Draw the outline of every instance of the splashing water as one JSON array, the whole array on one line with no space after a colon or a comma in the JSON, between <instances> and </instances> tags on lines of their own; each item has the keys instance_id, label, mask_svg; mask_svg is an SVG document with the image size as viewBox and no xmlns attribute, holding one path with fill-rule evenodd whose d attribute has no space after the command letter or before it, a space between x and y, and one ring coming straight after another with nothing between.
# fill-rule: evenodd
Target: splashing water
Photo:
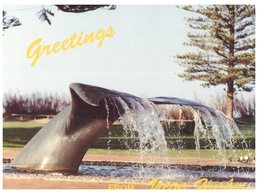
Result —
<instances>
[{"instance_id":1,"label":"splashing water","mask_svg":"<svg viewBox=\"0 0 260 194\"><path fill-rule=\"evenodd\" d=\"M131 139L138 138L139 153L141 158L145 157L146 160L152 163L154 156L165 156L165 163L167 163L168 158L166 157L168 149L165 134L165 130L171 130L173 126L172 123L178 123L174 127L180 128L180 130L173 129L176 134L180 137L181 135L181 126L185 124L186 121L195 123L193 132L195 145L199 157L200 155L200 149L217 149L223 161L226 161L226 149L234 150L235 155L235 144L238 138L244 139L242 135L234 121L226 117L222 112L209 108L201 106L194 106L171 104L156 105L152 102L144 99L137 99L130 97L110 97L105 102L107 113L107 121L111 112L109 109L108 102L113 104L117 111L119 118L124 130L124 137ZM180 145L179 148L184 147L181 138L174 139ZM131 146L128 142L130 141L125 141L125 147L131 150ZM242 140L243 148L247 149L246 141ZM111 136L111 130L107 133ZM110 139L107 143L109 148ZM162 127L166 124L166 129ZM149 154L151 158L146 158ZM119 110L123 108L123 112ZM175 117L173 114L175 111Z\"/></svg>"},{"instance_id":2,"label":"splashing water","mask_svg":"<svg viewBox=\"0 0 260 194\"><path fill-rule=\"evenodd\" d=\"M121 115L121 123L123 124L124 130L133 132L131 133L137 132L140 142L140 150L145 150L150 149L152 152L158 150L163 152L167 151L167 143L165 137L164 130L160 122L156 111L152 103L148 101L144 100L140 102L130 99L130 108L128 105L121 97L117 97L117 99L125 110L125 114Z\"/></svg>"},{"instance_id":3,"label":"splashing water","mask_svg":"<svg viewBox=\"0 0 260 194\"><path fill-rule=\"evenodd\" d=\"M155 162L156 158L155 156L164 156L162 162L162 163L167 164L169 163L167 157L165 157L168 151L167 146L167 142L166 142L164 130L161 124L154 104L147 100L138 101L132 98L126 98L116 97L114 100L119 103L120 107L122 107L124 111L124 114L120 115L120 121L126 134L130 134L130 138L134 138L137 134L139 142L139 153L140 161L147 162L151 164ZM143 165L138 171L139 176L144 176L142 175L148 173L153 174L154 169L146 168ZM131 149L131 145L127 145L128 143L126 142L127 147ZM118 109L118 113L120 112Z\"/></svg>"},{"instance_id":4,"label":"splashing water","mask_svg":"<svg viewBox=\"0 0 260 194\"><path fill-rule=\"evenodd\" d=\"M248 146L242 134L233 119L228 118L221 112L213 109L200 106L167 105L160 105L159 112L160 110L160 120L168 121L168 123L175 122L182 124L184 120L189 121L193 121L195 124L193 133L196 149L200 156L200 149L216 149L218 150L224 164L226 160L226 149L230 149L234 151L233 152L236 159L236 155L235 146L238 140L242 140L241 147L246 150L249 155ZM173 117L173 110L176 112L175 115L178 114L177 119ZM170 126L170 124L167 125Z\"/></svg>"},{"instance_id":5,"label":"splashing water","mask_svg":"<svg viewBox=\"0 0 260 194\"><path fill-rule=\"evenodd\" d=\"M111 131L109 125L109 117L110 113L108 103L109 102L105 99L104 98L106 112L107 114L106 121L108 134L108 138L109 138L107 143L107 147L109 155L110 155L111 152L110 151L111 135Z\"/></svg>"}]
</instances>

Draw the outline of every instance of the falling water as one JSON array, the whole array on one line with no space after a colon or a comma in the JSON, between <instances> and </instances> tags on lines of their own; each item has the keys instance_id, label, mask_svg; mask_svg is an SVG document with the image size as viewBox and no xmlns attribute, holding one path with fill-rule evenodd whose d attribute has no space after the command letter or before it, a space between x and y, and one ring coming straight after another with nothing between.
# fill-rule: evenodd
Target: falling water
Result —
<instances>
[{"instance_id":1,"label":"falling water","mask_svg":"<svg viewBox=\"0 0 260 194\"><path fill-rule=\"evenodd\" d=\"M199 106L193 106L173 105L168 105L159 105L159 109L160 115L159 119L167 122L169 127L171 122L177 122L181 125L185 120L189 122L192 121L195 123L194 130L193 134L196 148L199 156L200 152L200 149L217 149L224 163L226 160L226 149L230 149L233 150L234 157L236 155L235 146L238 140L242 140L241 147L249 152L247 144L245 141L243 136L233 119L228 118L221 112L207 107ZM177 118L173 118L173 111L177 112ZM204 142L202 146L201 144Z\"/></svg>"},{"instance_id":2,"label":"falling water","mask_svg":"<svg viewBox=\"0 0 260 194\"><path fill-rule=\"evenodd\" d=\"M112 103L116 109L119 116L119 118L124 130L125 137L132 139L138 138L139 152L142 161L153 163L156 160L154 156L159 156L165 160L162 163L168 164L168 159L167 154L169 145L166 140L165 134L165 130L172 130L172 123L176 123L178 124L173 126L179 128L186 122L194 122L194 133L193 131L195 145L199 157L200 149L217 149L223 161L226 161L226 149L234 150L235 155L235 143L238 138L242 139L244 138L233 120L227 118L223 113L207 107L199 106L192 106L172 104L157 105L150 101L143 99L137 99L129 97L109 97L105 102L105 107L107 111L107 122L112 111L109 110L108 103ZM184 148L184 144L180 138L175 139L180 148ZM131 149L132 144L125 140L125 147ZM174 129L177 136L181 137L181 130ZM111 137L111 129L107 132ZM108 147L110 147L110 139L108 142ZM244 148L247 148L244 140ZM166 125L166 129L162 128ZM175 117L173 114L175 111Z\"/></svg>"},{"instance_id":3,"label":"falling water","mask_svg":"<svg viewBox=\"0 0 260 194\"><path fill-rule=\"evenodd\" d=\"M163 152L167 151L167 143L165 139L164 129L163 128L158 117L156 110L151 102L144 100L141 102L130 99L130 108L128 105L121 97L117 97L118 102L120 103L125 111L125 114L121 115L120 119L125 131L129 131L133 133L137 131L140 142L140 150L149 150L153 152L157 150Z\"/></svg>"},{"instance_id":4,"label":"falling water","mask_svg":"<svg viewBox=\"0 0 260 194\"><path fill-rule=\"evenodd\" d=\"M114 118L119 118L125 132L125 137L135 138L137 134L139 141L139 148L141 160L147 163L154 163L158 162L154 156L160 156L164 164L169 164L167 154L169 150L169 143L166 142L165 131L172 130L179 136L181 136L181 129L185 122L195 122L193 134L195 145L198 152L202 149L217 149L225 160L225 150L230 149L235 151L235 143L238 138L242 139L244 138L233 120L229 119L221 112L202 106L186 106L174 104L164 104L157 105L150 101L142 99L129 97L109 97L104 100L106 115L106 119L109 139L112 135L110 127L112 113L116 115ZM107 176L139 178L153 178L158 177L166 179L177 179L182 178L183 180L203 177L218 176L221 178L240 176L254 180L254 175L246 172L240 172L240 167L236 174L222 170L217 173L211 173L216 171L187 170L179 169L168 166L146 165L144 166L117 166L81 165L79 170L83 175L98 176ZM247 149L247 143L243 141L243 148ZM110 148L110 143L111 139L108 140L108 148ZM126 142L127 148L132 147ZM206 139L206 145L201 144ZM10 168L11 172L15 169Z\"/></svg>"},{"instance_id":5,"label":"falling water","mask_svg":"<svg viewBox=\"0 0 260 194\"><path fill-rule=\"evenodd\" d=\"M123 126L126 136L130 133L130 139L138 135L139 145L139 151L140 161L151 164L155 162L157 156L161 156L159 157L164 159L160 161L164 164L169 164L167 157L160 157L165 155L168 150L164 130L158 118L158 114L154 104L147 100L138 100L131 98L127 98L115 97L114 101L118 102L119 106L124 110L124 114L120 114L120 121ZM141 166L138 172L141 177L147 174L154 174L154 168L145 168ZM127 145L126 147L131 148L131 145ZM118 109L118 113L120 112Z\"/></svg>"},{"instance_id":6,"label":"falling water","mask_svg":"<svg viewBox=\"0 0 260 194\"><path fill-rule=\"evenodd\" d=\"M106 120L107 128L106 126L108 133L108 138L109 138L107 143L107 147L109 156L111 155L110 152L111 154L110 150L111 138L111 130L109 126L109 117L110 113L109 109L108 102L105 98L104 100L105 104L106 113L107 117L106 115Z\"/></svg>"}]
</instances>

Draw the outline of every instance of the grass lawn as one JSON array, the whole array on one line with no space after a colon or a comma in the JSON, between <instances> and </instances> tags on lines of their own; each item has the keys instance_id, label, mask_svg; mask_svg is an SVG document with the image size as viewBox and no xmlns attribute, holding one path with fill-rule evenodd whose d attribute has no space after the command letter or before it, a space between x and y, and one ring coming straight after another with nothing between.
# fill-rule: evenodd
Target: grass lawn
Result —
<instances>
[{"instance_id":1,"label":"grass lawn","mask_svg":"<svg viewBox=\"0 0 260 194\"><path fill-rule=\"evenodd\" d=\"M142 156L161 156L187 158L192 158L213 159L223 159L223 155L218 152L220 151L216 150L203 150L197 151L194 149L184 149L182 150L170 150L166 153L162 154L163 153L152 153L147 152L142 154ZM141 156L141 154L140 150L136 149L127 150L111 149L110 150L106 149L89 149L87 153L88 154L112 155L123 156ZM241 156L245 156L246 155L250 156L250 158L254 158L255 156L255 150L253 149L243 150L239 149L237 150L226 150L226 159L234 158L237 159ZM21 148L16 148L4 147L4 150L21 150Z\"/></svg>"},{"instance_id":2,"label":"grass lawn","mask_svg":"<svg viewBox=\"0 0 260 194\"><path fill-rule=\"evenodd\" d=\"M27 121L21 122L18 121L14 122L4 122L3 125L4 129L3 130L3 147L11 147L15 148L16 147L20 148L24 146L41 128L44 124L37 121ZM120 125L113 125L112 133L112 137L108 137L105 135L97 140L93 146L93 148L102 148L106 149L108 140L111 142L111 146L115 149L120 149L122 145L122 142L127 141L134 141L138 139L136 138L124 137L122 134L122 129ZM167 136L166 139L169 143L169 141L173 142L182 141L187 145L191 142L194 144L194 138L192 134L182 135L178 137L171 136ZM250 126L250 130L244 125L242 132L246 138L252 138L250 141L254 142L254 135L255 137L254 130L254 126ZM191 145L186 148L192 148L195 146Z\"/></svg>"},{"instance_id":3,"label":"grass lawn","mask_svg":"<svg viewBox=\"0 0 260 194\"><path fill-rule=\"evenodd\" d=\"M39 131L44 124L33 121L26 121L24 122L4 122L3 125L3 146L6 147L22 147Z\"/></svg>"},{"instance_id":4,"label":"grass lawn","mask_svg":"<svg viewBox=\"0 0 260 194\"><path fill-rule=\"evenodd\" d=\"M29 121L25 122L3 122L4 131L3 135L4 143L3 141L4 150L10 149L13 150L21 148L37 133L44 124L40 123L36 121ZM108 139L115 141L115 144L118 144L118 139L124 140L128 138L124 137L113 137L109 138L104 136L98 139L97 144L102 144L103 149L96 149L92 148L88 150L88 154L116 155L140 156L140 151L137 149L124 150L118 149L106 149ZM163 156L176 157L186 157L191 158L198 157L208 159L206 158L213 159L222 159L223 155L219 154L218 150L208 150L208 149L197 151L194 149L171 149ZM238 149L234 151L232 150L226 150L226 159L233 158L238 158L241 156L250 155L250 159L255 157L255 149L242 150L244 149ZM242 131L246 137L254 137L254 130L242 130ZM183 135L177 139L183 139L187 141L194 141L193 136L191 135ZM163 155L160 153L150 153L148 152L144 155L151 156L157 155L158 156ZM171 140L176 141L177 137L166 137L167 140ZM120 130L119 128L115 130ZM120 145L116 147L120 147Z\"/></svg>"},{"instance_id":5,"label":"grass lawn","mask_svg":"<svg viewBox=\"0 0 260 194\"><path fill-rule=\"evenodd\" d=\"M200 156L202 158L213 158L220 159L224 156L220 154L218 150L203 150L197 151L193 149L186 149L182 150L170 150L166 153L165 154L157 153L150 153L148 152L143 155L152 156L156 155L159 156L180 157L196 157ZM90 154L104 154L123 155L136 156L140 156L141 154L139 150L120 150L114 149L116 150L98 149L89 149L88 152ZM241 156L250 155L251 157L255 157L255 151L254 149L244 150L239 149L237 150L226 150L226 154L227 158L230 158L235 155L239 157Z\"/></svg>"},{"instance_id":6,"label":"grass lawn","mask_svg":"<svg viewBox=\"0 0 260 194\"><path fill-rule=\"evenodd\" d=\"M3 127L6 128L41 128L44 124L45 126L45 123L41 123L36 121L14 121L10 122L3 122Z\"/></svg>"}]
</instances>

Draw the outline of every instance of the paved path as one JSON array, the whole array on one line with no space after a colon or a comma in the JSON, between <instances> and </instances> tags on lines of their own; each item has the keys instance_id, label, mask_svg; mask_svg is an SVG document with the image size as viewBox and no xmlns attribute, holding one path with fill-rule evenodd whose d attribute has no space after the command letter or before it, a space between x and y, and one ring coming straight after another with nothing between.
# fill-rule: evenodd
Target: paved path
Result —
<instances>
[{"instance_id":1,"label":"paved path","mask_svg":"<svg viewBox=\"0 0 260 194\"><path fill-rule=\"evenodd\" d=\"M59 180L37 179L25 179L21 178L17 179L5 177L3 179L3 188L6 189L145 189L150 188L144 183L137 183L129 184L123 183L119 184L114 182L104 182L98 181L100 182L94 181L83 181L63 180Z\"/></svg>"}]
</instances>

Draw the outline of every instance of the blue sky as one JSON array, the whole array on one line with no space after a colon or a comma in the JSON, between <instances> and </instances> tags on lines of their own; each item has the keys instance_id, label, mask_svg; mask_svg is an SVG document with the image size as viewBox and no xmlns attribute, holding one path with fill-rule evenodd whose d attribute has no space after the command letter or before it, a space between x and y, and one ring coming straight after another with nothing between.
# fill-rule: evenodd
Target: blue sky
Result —
<instances>
[{"instance_id":1,"label":"blue sky","mask_svg":"<svg viewBox=\"0 0 260 194\"><path fill-rule=\"evenodd\" d=\"M95 11L78 14L68 13L57 10L55 6L48 7L54 11L55 16L51 17L52 25L50 26L46 23L41 23L36 14L42 7L38 5L28 5L26 6L3 6L9 16L14 15L21 20L22 26L9 29L4 32L3 40L4 74L4 93L11 92L29 93L33 91L53 92L69 94L68 85L73 82L79 82L117 90L145 97L160 96L172 96L193 99L195 92L200 97L206 99L212 95L223 90L223 86L209 88L211 89L201 87L198 81L189 82L183 80L176 75L184 71L176 62L174 55L184 53L192 49L182 45L187 38L186 35L191 29L186 26L184 18L191 14L172 5L165 5L161 6L155 5L135 6L119 5L115 10L111 11L100 9ZM53 55L47 56L42 56L33 69L31 66L31 62L26 56L26 51L30 43L38 38L42 38L44 44L52 44L56 41L61 41L69 37L73 34L82 32L86 34L93 31L97 31L101 28L107 29L111 25L116 32L115 36L110 39L106 39L100 49L97 47L97 43L87 45Z\"/></svg>"}]
</instances>

